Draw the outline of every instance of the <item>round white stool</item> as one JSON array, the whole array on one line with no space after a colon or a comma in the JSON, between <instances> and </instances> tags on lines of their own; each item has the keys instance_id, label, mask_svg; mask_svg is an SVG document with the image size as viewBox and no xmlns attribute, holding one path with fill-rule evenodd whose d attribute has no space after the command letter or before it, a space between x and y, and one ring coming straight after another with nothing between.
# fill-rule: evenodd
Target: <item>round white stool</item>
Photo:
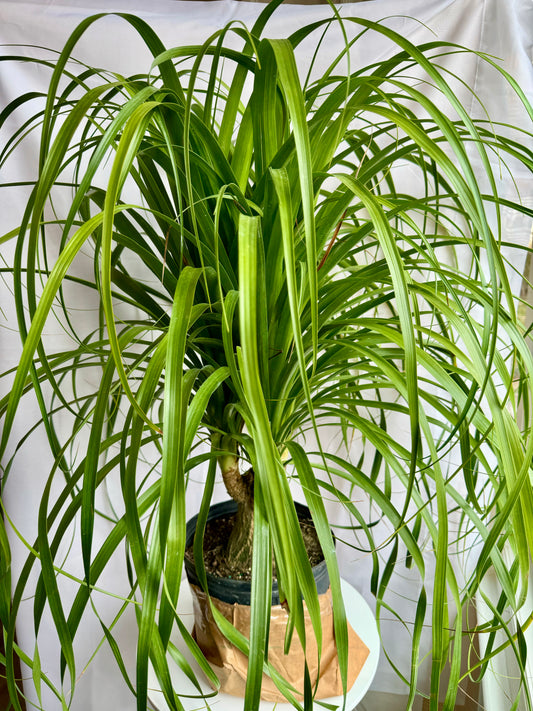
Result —
<instances>
[{"instance_id":1,"label":"round white stool","mask_svg":"<svg viewBox=\"0 0 533 711\"><path fill-rule=\"evenodd\" d=\"M354 630L369 649L369 654L358 676L346 697L346 711L353 711L369 689L377 669L379 657L380 643L375 618L368 604L357 590L343 579L342 590L348 620ZM182 671L176 667L171 667L171 673L174 690L180 695L180 699L186 711L201 711L210 708L220 711L234 711L242 705L242 699L222 693L213 695L213 691L207 682L200 682L202 690L209 697L205 700L198 696L198 691ZM190 632L193 628L194 620L191 595L189 585L184 581L180 590L178 613ZM154 671L150 665L148 682L150 702L156 711L170 711L159 686ZM268 702L261 702L260 711L290 711L293 707L290 703ZM176 646L185 656L201 681L203 675L183 641L177 641ZM320 699L321 703L342 706L342 696Z\"/></svg>"}]
</instances>

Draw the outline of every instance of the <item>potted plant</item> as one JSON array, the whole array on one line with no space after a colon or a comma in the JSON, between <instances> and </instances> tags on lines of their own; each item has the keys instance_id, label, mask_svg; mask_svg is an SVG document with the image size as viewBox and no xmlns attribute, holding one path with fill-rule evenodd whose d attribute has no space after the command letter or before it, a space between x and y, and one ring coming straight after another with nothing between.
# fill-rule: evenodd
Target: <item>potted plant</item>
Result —
<instances>
[{"instance_id":1,"label":"potted plant","mask_svg":"<svg viewBox=\"0 0 533 711\"><path fill-rule=\"evenodd\" d=\"M491 570L503 589L489 625L486 657L466 664L483 670L493 653L496 630L503 628L524 670L523 632L503 622L502 609L518 610L525 600L533 544L530 400L533 371L528 329L520 322L501 251L500 208L528 212L519 202L500 199L491 159L532 166L526 139L487 119L472 120L439 62L442 53L466 50L435 42L419 48L384 25L353 18L343 22L357 29L326 72L300 80L293 49L340 22L336 13L279 41L261 38L278 0L267 5L250 31L237 24L219 30L201 46L166 49L145 22L125 14L155 56L147 74L127 77L86 67L74 74L68 64L80 38L97 17L81 22L54 63L45 108L34 115L41 137L38 175L20 225L3 238L17 240L11 273L23 351L8 392L2 400L4 477L8 477L14 460L5 458L16 414L27 399L36 397L54 461L41 498L37 535L22 573L12 582L5 564L0 607L12 704L20 709L12 666L17 655L32 668L35 685L48 684L65 704L66 693L42 671L39 658L14 644L17 613L37 568L34 616L36 631L48 604L62 649L61 674L73 690L77 679L74 640L101 576L122 549L128 556L130 592L122 609L134 608L138 625L136 678L129 680L111 625L102 628L140 709L146 709L148 668L152 663L170 708L180 708L179 689L171 688L169 659L190 670L173 645L173 634L183 635L201 668L216 681L176 612L186 545L186 483L200 465L207 471L194 541L193 560L201 586L207 587L202 542L218 471L238 507L237 521L227 546L230 567L251 568L251 620L248 639L212 611L227 640L249 655L245 708L257 708L265 669L296 707L295 691L268 665L267 652L273 564L292 633L305 644L304 598L315 637L322 635L318 597L294 502L293 481L309 509L329 572L339 664L346 689L347 627L327 500L346 510L352 523L337 535L350 545L352 532L363 532L374 569L369 584L380 620L394 568L403 564L416 570L420 583L412 637L408 707L416 698L421 633L427 621L426 552L434 559L430 706L452 708L465 664L462 649L463 610ZM74 523L78 521L84 574L71 601L61 597L56 578ZM349 53L360 32L383 34L398 45L397 55L368 67L350 67ZM93 329L80 329L69 302L72 285L95 301L99 319ZM472 569L461 582L453 563L455 538L481 542ZM122 512L101 512L99 496L110 479L119 478ZM43 332L51 319L59 319L71 345L52 351ZM333 422L343 436L344 452L329 450L320 433ZM66 186L72 191L67 211L56 215L54 196ZM378 517L390 527L390 538L383 543L373 534ZM418 71L439 95L435 102L411 76ZM459 513L461 529L452 535L447 522L450 508ZM418 179L416 191L404 191L404 167ZM34 96L28 95L5 109L3 121ZM96 530L104 515L109 534L96 544ZM366 518L356 501L367 500L375 518ZM4 153L6 157L28 128L22 127ZM310 704L315 690L308 679L303 697ZM60 230L57 254L48 236ZM93 274L75 271L87 259ZM503 547L511 551L512 566L505 565ZM356 432L357 456L349 449Z\"/></svg>"}]
</instances>

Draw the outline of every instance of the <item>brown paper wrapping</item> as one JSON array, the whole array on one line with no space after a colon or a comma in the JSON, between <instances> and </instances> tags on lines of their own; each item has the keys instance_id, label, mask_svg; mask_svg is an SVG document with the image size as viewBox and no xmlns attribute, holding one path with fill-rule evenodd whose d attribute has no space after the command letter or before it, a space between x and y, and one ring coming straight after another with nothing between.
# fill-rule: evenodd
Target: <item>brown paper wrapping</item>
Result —
<instances>
[{"instance_id":1,"label":"brown paper wrapping","mask_svg":"<svg viewBox=\"0 0 533 711\"><path fill-rule=\"evenodd\" d=\"M195 624L193 634L221 683L220 691L235 696L244 697L247 672L247 657L224 638L213 619L206 594L196 586L192 585ZM304 662L302 645L294 632L288 655L284 655L284 643L288 614L280 604L271 608L268 654L269 663L299 692L298 698L303 699L304 673ZM334 633L331 590L319 596L323 638L318 688L315 698L320 699L341 695L342 691ZM369 650L348 623L349 654L348 659L348 691L353 685L369 654ZM246 605L225 603L215 598L210 598L214 605L238 630L248 637L250 624L250 606ZM317 656L317 646L310 619L304 604L306 625L307 659L312 685L316 684L318 663ZM261 697L265 701L286 701L271 679L264 674Z\"/></svg>"}]
</instances>

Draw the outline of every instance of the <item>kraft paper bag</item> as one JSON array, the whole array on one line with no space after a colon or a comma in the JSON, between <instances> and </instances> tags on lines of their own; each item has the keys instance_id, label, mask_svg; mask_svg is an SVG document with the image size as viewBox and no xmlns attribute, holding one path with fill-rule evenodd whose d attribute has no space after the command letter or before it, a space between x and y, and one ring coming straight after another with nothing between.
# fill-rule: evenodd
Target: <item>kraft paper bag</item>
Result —
<instances>
[{"instance_id":1,"label":"kraft paper bag","mask_svg":"<svg viewBox=\"0 0 533 711\"><path fill-rule=\"evenodd\" d=\"M221 683L220 691L235 696L244 697L248 658L223 637L213 618L206 594L196 586L192 585L195 625L192 633ZM297 690L296 699L303 700L304 678L304 661L302 645L294 632L288 655L284 654L284 644L288 615L282 605L275 605L272 609L269 637L268 656L270 664ZM334 635L331 590L319 596L323 638L319 681L315 698L320 699L342 695L342 689ZM369 649L348 624L349 653L347 689L352 687L368 656ZM211 597L214 606L241 632L249 638L250 616L250 606L226 603ZM316 682L318 670L317 646L309 616L304 604L306 624L307 660L313 688ZM261 700L282 702L287 701L269 677L264 673Z\"/></svg>"}]
</instances>

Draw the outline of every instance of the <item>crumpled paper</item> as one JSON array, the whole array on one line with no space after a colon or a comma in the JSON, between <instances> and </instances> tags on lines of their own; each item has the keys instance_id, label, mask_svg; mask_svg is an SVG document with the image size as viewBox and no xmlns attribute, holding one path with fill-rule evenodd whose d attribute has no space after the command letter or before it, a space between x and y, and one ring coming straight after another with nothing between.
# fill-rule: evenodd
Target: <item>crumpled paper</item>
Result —
<instances>
[{"instance_id":1,"label":"crumpled paper","mask_svg":"<svg viewBox=\"0 0 533 711\"><path fill-rule=\"evenodd\" d=\"M244 698L248 662L247 657L230 643L222 634L214 621L206 594L198 586L191 585L195 621L193 635L220 681L220 692ZM288 613L280 604L271 608L268 654L269 663L299 692L294 696L299 700L303 699L304 679L304 656L299 638L294 632L288 655L284 654L284 644ZM319 683L315 698L320 699L342 695L342 689L334 633L331 590L319 596L323 636ZM348 659L348 690L352 687L368 656L369 649L348 623L349 654ZM249 638L250 616L250 606L226 603L212 597L211 602L241 632ZM313 689L317 679L318 669L317 646L308 612L304 604L306 625L307 659ZM264 673L261 700L282 702L287 701L270 678Z\"/></svg>"}]
</instances>

